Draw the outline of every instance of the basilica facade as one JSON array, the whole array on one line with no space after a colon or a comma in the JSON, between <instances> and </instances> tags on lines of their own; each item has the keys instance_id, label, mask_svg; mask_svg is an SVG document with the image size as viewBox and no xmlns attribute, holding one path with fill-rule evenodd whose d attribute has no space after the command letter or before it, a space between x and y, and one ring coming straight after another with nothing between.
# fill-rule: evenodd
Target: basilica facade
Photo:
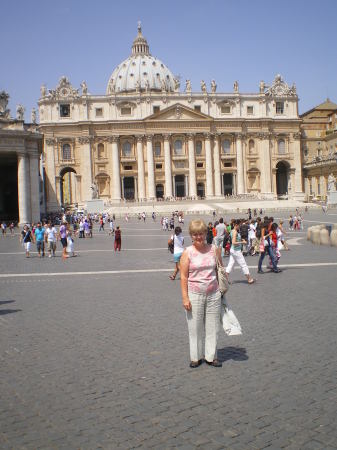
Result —
<instances>
[{"instance_id":1,"label":"basilica facade","mask_svg":"<svg viewBox=\"0 0 337 450\"><path fill-rule=\"evenodd\" d=\"M123 200L146 201L181 198L221 198L229 195L244 196L249 194L264 198L283 198L303 199L300 146L300 119L298 115L298 99L295 86L289 86L278 74L269 86L261 80L256 93L242 93L236 81L230 93L219 93L214 79L208 87L203 80L195 92L189 79L180 87L180 82L158 58L151 56L148 44L139 25L137 36L133 43L131 55L117 66L111 75L104 95L96 95L89 92L87 84L82 82L80 89L75 89L66 77L61 78L57 87L51 91L42 85L39 102L40 132L44 135L43 160L47 211L54 211L65 205L77 204L83 205L94 196L104 200L107 205L117 203Z\"/></svg>"}]
</instances>

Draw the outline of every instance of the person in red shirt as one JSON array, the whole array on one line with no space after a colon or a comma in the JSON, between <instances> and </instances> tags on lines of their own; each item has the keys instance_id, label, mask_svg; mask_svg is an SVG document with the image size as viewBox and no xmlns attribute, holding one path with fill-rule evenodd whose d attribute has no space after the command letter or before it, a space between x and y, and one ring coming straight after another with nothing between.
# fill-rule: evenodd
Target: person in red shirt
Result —
<instances>
[{"instance_id":1,"label":"person in red shirt","mask_svg":"<svg viewBox=\"0 0 337 450\"><path fill-rule=\"evenodd\" d=\"M121 231L118 225L115 231L115 234L114 249L116 252L117 250L120 251L121 249Z\"/></svg>"}]
</instances>

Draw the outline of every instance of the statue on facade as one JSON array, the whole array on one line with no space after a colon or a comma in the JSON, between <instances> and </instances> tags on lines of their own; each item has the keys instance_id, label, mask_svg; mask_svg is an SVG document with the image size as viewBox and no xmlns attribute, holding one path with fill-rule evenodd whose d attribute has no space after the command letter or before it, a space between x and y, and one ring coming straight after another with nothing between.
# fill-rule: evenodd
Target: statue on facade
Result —
<instances>
[{"instance_id":1,"label":"statue on facade","mask_svg":"<svg viewBox=\"0 0 337 450\"><path fill-rule=\"evenodd\" d=\"M328 192L332 192L336 191L336 179L332 173L330 173L330 175L328 177Z\"/></svg>"},{"instance_id":2,"label":"statue on facade","mask_svg":"<svg viewBox=\"0 0 337 450\"><path fill-rule=\"evenodd\" d=\"M185 91L189 93L191 92L191 82L188 78L186 81Z\"/></svg>"},{"instance_id":3,"label":"statue on facade","mask_svg":"<svg viewBox=\"0 0 337 450\"><path fill-rule=\"evenodd\" d=\"M233 89L235 93L238 93L239 91L239 86L238 81L235 81L233 85Z\"/></svg>"},{"instance_id":4,"label":"statue on facade","mask_svg":"<svg viewBox=\"0 0 337 450\"><path fill-rule=\"evenodd\" d=\"M97 199L98 197L99 192L98 190L98 186L96 182L95 182L91 185L90 189L92 190L91 196L92 194L92 199Z\"/></svg>"},{"instance_id":5,"label":"statue on facade","mask_svg":"<svg viewBox=\"0 0 337 450\"><path fill-rule=\"evenodd\" d=\"M19 104L18 106L17 104L16 112L16 116L17 120L24 120L24 116L25 108L24 109L23 105Z\"/></svg>"},{"instance_id":6,"label":"statue on facade","mask_svg":"<svg viewBox=\"0 0 337 450\"><path fill-rule=\"evenodd\" d=\"M88 90L87 85L85 81L82 81L81 86L80 84L82 91L82 95L86 95L88 94Z\"/></svg>"},{"instance_id":7,"label":"statue on facade","mask_svg":"<svg viewBox=\"0 0 337 450\"><path fill-rule=\"evenodd\" d=\"M206 84L204 80L201 80L201 89L204 94L208 93L207 92L207 89Z\"/></svg>"},{"instance_id":8,"label":"statue on facade","mask_svg":"<svg viewBox=\"0 0 337 450\"><path fill-rule=\"evenodd\" d=\"M150 89L150 85L149 80L146 80L145 83L145 91L148 93Z\"/></svg>"},{"instance_id":9,"label":"statue on facade","mask_svg":"<svg viewBox=\"0 0 337 450\"><path fill-rule=\"evenodd\" d=\"M136 91L138 94L140 92L141 84L140 86L140 82L141 81L137 80L135 85Z\"/></svg>"},{"instance_id":10,"label":"statue on facade","mask_svg":"<svg viewBox=\"0 0 337 450\"><path fill-rule=\"evenodd\" d=\"M177 92L180 88L180 80L177 76L175 79L174 77L175 89Z\"/></svg>"},{"instance_id":11,"label":"statue on facade","mask_svg":"<svg viewBox=\"0 0 337 450\"><path fill-rule=\"evenodd\" d=\"M31 115L31 123L36 124L37 118L36 109L34 108L32 108Z\"/></svg>"},{"instance_id":12,"label":"statue on facade","mask_svg":"<svg viewBox=\"0 0 337 450\"><path fill-rule=\"evenodd\" d=\"M217 86L217 85L214 79L211 81L211 92L214 93L216 92Z\"/></svg>"},{"instance_id":13,"label":"statue on facade","mask_svg":"<svg viewBox=\"0 0 337 450\"><path fill-rule=\"evenodd\" d=\"M266 86L264 81L262 79L259 84L259 91L262 95L265 91Z\"/></svg>"},{"instance_id":14,"label":"statue on facade","mask_svg":"<svg viewBox=\"0 0 337 450\"><path fill-rule=\"evenodd\" d=\"M114 93L115 89L114 84L114 80L112 77L109 81L108 86L108 93L110 94Z\"/></svg>"},{"instance_id":15,"label":"statue on facade","mask_svg":"<svg viewBox=\"0 0 337 450\"><path fill-rule=\"evenodd\" d=\"M4 91L0 91L0 116L4 117L8 117L9 115L9 111L7 108L9 98L9 94L8 93Z\"/></svg>"},{"instance_id":16,"label":"statue on facade","mask_svg":"<svg viewBox=\"0 0 337 450\"><path fill-rule=\"evenodd\" d=\"M45 84L42 84L40 88L40 93L42 98L46 96L47 94L47 90Z\"/></svg>"},{"instance_id":17,"label":"statue on facade","mask_svg":"<svg viewBox=\"0 0 337 450\"><path fill-rule=\"evenodd\" d=\"M162 79L161 82L161 89L164 94L166 91L166 84L164 79Z\"/></svg>"}]
</instances>

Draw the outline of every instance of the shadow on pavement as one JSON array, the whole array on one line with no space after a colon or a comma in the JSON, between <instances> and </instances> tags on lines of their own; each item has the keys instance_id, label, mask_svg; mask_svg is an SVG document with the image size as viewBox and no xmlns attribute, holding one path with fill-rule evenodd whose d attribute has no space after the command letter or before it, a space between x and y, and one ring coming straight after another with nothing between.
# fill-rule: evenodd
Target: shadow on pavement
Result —
<instances>
[{"instance_id":1,"label":"shadow on pavement","mask_svg":"<svg viewBox=\"0 0 337 450\"><path fill-rule=\"evenodd\" d=\"M217 358L222 362L229 361L227 360L241 361L245 361L249 359L246 349L241 347L225 347L221 349L218 349L217 354Z\"/></svg>"},{"instance_id":2,"label":"shadow on pavement","mask_svg":"<svg viewBox=\"0 0 337 450\"><path fill-rule=\"evenodd\" d=\"M11 303L15 302L15 300L7 300L1 301L0 299L0 305Z\"/></svg>"},{"instance_id":3,"label":"shadow on pavement","mask_svg":"<svg viewBox=\"0 0 337 450\"><path fill-rule=\"evenodd\" d=\"M19 309L0 309L0 316L8 314L15 313L23 310ZM0 300L0 306L6 304L12 303L16 301L14 300Z\"/></svg>"}]
</instances>

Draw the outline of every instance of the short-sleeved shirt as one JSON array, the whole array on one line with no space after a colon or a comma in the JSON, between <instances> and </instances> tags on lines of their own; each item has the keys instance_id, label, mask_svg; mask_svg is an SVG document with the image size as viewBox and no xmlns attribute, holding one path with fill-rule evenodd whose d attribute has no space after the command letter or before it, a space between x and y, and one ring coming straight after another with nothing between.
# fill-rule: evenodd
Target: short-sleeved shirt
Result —
<instances>
[{"instance_id":1,"label":"short-sleeved shirt","mask_svg":"<svg viewBox=\"0 0 337 450\"><path fill-rule=\"evenodd\" d=\"M178 236L176 235L175 234L171 236L171 239L174 243L174 253L175 255L182 254L182 253L184 250L184 238L181 232Z\"/></svg>"},{"instance_id":2,"label":"short-sleeved shirt","mask_svg":"<svg viewBox=\"0 0 337 450\"><path fill-rule=\"evenodd\" d=\"M59 230L61 238L66 238L67 232L66 234L67 229L66 231L66 227L65 225L61 225L60 229Z\"/></svg>"},{"instance_id":3,"label":"short-sleeved shirt","mask_svg":"<svg viewBox=\"0 0 337 450\"><path fill-rule=\"evenodd\" d=\"M186 248L189 259L188 288L189 292L208 294L218 291L218 283L216 277L216 257L214 247L209 244L207 252L203 253L199 252L193 245Z\"/></svg>"},{"instance_id":4,"label":"short-sleeved shirt","mask_svg":"<svg viewBox=\"0 0 337 450\"><path fill-rule=\"evenodd\" d=\"M40 242L44 240L45 229L43 226L40 230L40 228L36 228L34 233L35 235L36 241L39 241Z\"/></svg>"},{"instance_id":5,"label":"short-sleeved shirt","mask_svg":"<svg viewBox=\"0 0 337 450\"><path fill-rule=\"evenodd\" d=\"M47 241L50 242L56 242L56 238L57 232L55 227L51 227L53 228L47 228L46 231Z\"/></svg>"},{"instance_id":6,"label":"short-sleeved shirt","mask_svg":"<svg viewBox=\"0 0 337 450\"><path fill-rule=\"evenodd\" d=\"M225 232L226 227L224 223L219 223L216 227L216 232L217 232L216 236L219 237L223 237Z\"/></svg>"}]
</instances>

